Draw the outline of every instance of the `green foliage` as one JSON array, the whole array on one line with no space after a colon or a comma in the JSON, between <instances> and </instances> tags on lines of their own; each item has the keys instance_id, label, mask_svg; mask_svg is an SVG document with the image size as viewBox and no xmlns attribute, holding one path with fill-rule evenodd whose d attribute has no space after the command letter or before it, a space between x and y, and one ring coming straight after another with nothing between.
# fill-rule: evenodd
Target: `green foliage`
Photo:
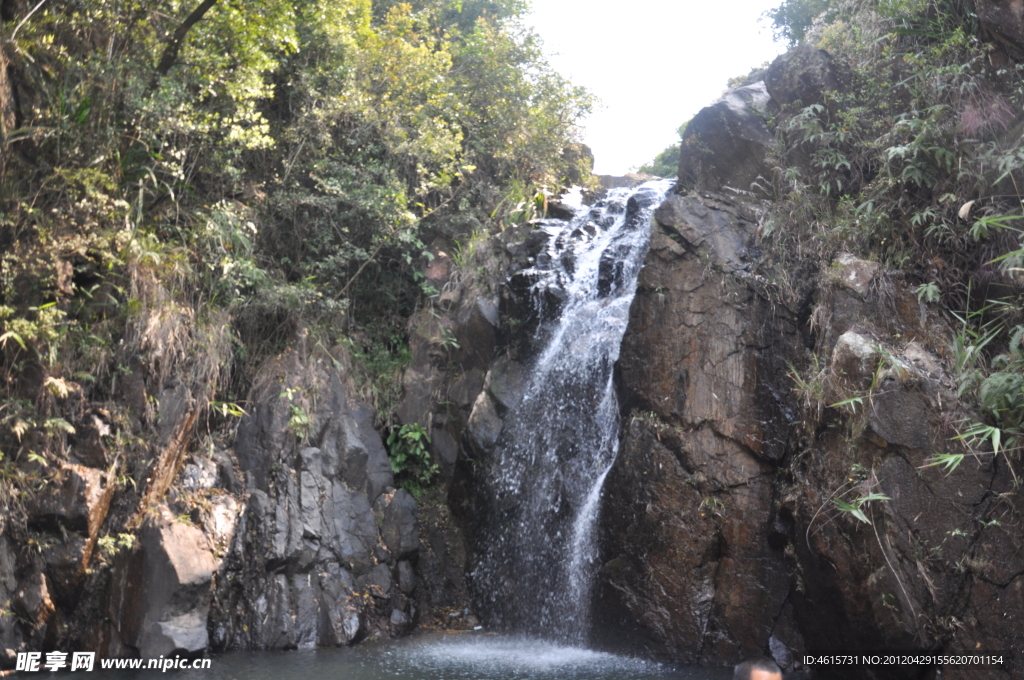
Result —
<instances>
[{"instance_id":1,"label":"green foliage","mask_svg":"<svg viewBox=\"0 0 1024 680\"><path fill-rule=\"evenodd\" d=\"M833 500L838 509L867 524L873 524L867 516L862 507L873 501L886 501L891 499L883 494L870 493L863 496L856 497L849 502L838 498Z\"/></svg>"},{"instance_id":2,"label":"green foliage","mask_svg":"<svg viewBox=\"0 0 1024 680\"><path fill-rule=\"evenodd\" d=\"M117 554L123 550L131 550L137 541L135 535L128 533L120 533L116 535L107 535L99 538L96 543L99 553L100 559L109 563Z\"/></svg>"},{"instance_id":3,"label":"green foliage","mask_svg":"<svg viewBox=\"0 0 1024 680\"><path fill-rule=\"evenodd\" d=\"M863 406L864 400L864 396L854 396L829 405L829 408L841 409L842 408L848 407L852 413L856 413L858 406Z\"/></svg>"},{"instance_id":4,"label":"green foliage","mask_svg":"<svg viewBox=\"0 0 1024 680\"><path fill-rule=\"evenodd\" d=\"M210 410L218 414L223 418L231 417L240 418L249 414L236 403L227 402L211 401L209 404Z\"/></svg>"},{"instance_id":5,"label":"green foliage","mask_svg":"<svg viewBox=\"0 0 1024 680\"><path fill-rule=\"evenodd\" d=\"M312 427L312 418L306 407L302 395L302 390L298 388L286 388L280 393L279 398L286 399L289 403L289 416L288 427L296 438L301 441L307 438Z\"/></svg>"},{"instance_id":6,"label":"green foliage","mask_svg":"<svg viewBox=\"0 0 1024 680\"><path fill-rule=\"evenodd\" d=\"M1017 326L1009 333L1010 337L1006 352L995 355L986 366L984 349L1002 333L1002 322L998 319L991 320L977 330L968 325L967 319L963 319L962 327L954 340L953 348L960 395L975 396L982 420L968 418L961 420L962 431L955 438L964 442L971 452L1005 456L1015 477L1013 464L1024 444L1024 354L1021 347L1024 326ZM935 456L931 465L943 464L948 474L957 468L964 457L961 453L946 457Z\"/></svg>"},{"instance_id":7,"label":"green foliage","mask_svg":"<svg viewBox=\"0 0 1024 680\"><path fill-rule=\"evenodd\" d=\"M726 505L720 500L714 496L709 496L704 498L698 508L701 512L701 516L709 514L721 517Z\"/></svg>"},{"instance_id":8,"label":"green foliage","mask_svg":"<svg viewBox=\"0 0 1024 680\"><path fill-rule=\"evenodd\" d=\"M429 446L430 442L427 431L416 422L393 429L386 440L391 467L396 477L396 483L417 497L429 486L439 469L438 465L432 462Z\"/></svg>"},{"instance_id":9,"label":"green foliage","mask_svg":"<svg viewBox=\"0 0 1024 680\"><path fill-rule=\"evenodd\" d=\"M957 312L961 322L951 350L959 398L976 414L950 413L948 425L967 452L938 453L930 462L952 473L967 455L999 455L1013 470L1024 434L1024 362L1020 361L1018 332L1024 312L1018 273L1024 265L1024 239L1020 211L1024 173L1024 146L1017 113L1024 107L1024 66L1001 59L980 29L969 3L959 1L873 0L861 3L787 2L768 13L779 35L794 43L811 37L839 63L843 84L841 90L778 112L769 120L779 142L774 188L777 199L765 221L763 235L776 257L792 263L811 254L828 261L837 252L857 252L903 274L913 286L919 300ZM798 383L798 391L812 396L820 415L822 389L811 376ZM872 392L842 395L846 409L871 402ZM807 34L812 19L824 11L823 19Z\"/></svg>"},{"instance_id":10,"label":"green foliage","mask_svg":"<svg viewBox=\"0 0 1024 680\"><path fill-rule=\"evenodd\" d=\"M673 178L677 176L680 156L681 142L676 142L663 150L649 163L643 165L637 170L641 173L649 174L666 178ZM677 131L680 138L684 137L689 120L680 126Z\"/></svg>"},{"instance_id":11,"label":"green foliage","mask_svg":"<svg viewBox=\"0 0 1024 680\"><path fill-rule=\"evenodd\" d=\"M943 466L945 474L951 474L961 464L965 457L965 454L933 454L929 462L924 467Z\"/></svg>"},{"instance_id":12,"label":"green foliage","mask_svg":"<svg viewBox=\"0 0 1024 680\"><path fill-rule=\"evenodd\" d=\"M242 412L235 406L261 362L294 343L300 332L329 345L350 334L384 427L399 396L401 367L408 361L406 321L427 294L420 273L430 242L451 224L476 224L482 235L533 215L536 199L556 190L580 169L566 149L578 142L578 121L590 110L591 96L556 74L545 61L538 38L521 23L528 6L520 0L313 0L216 3L188 30L175 55L167 42L199 3L81 0L74 3L43 3L23 22L25 7L2 29L16 96L0 102L2 126L14 119L16 129L0 129L0 446L10 462L32 454L51 461L65 455L68 430L56 419L63 396L53 393L33 405L17 399L24 377L41 368L50 379L65 380L88 401L115 402L123 397L119 384L148 351L154 358L149 368L164 373L188 363L190 378L208 377L214 424ZM305 438L311 423L298 394L288 394L292 432Z\"/></svg>"},{"instance_id":13,"label":"green foliage","mask_svg":"<svg viewBox=\"0 0 1024 680\"><path fill-rule=\"evenodd\" d=\"M772 22L773 35L776 41L785 40L790 46L795 45L803 41L807 31L811 26L815 19L830 8L832 0L784 0L779 6L766 11L762 18Z\"/></svg>"},{"instance_id":14,"label":"green foliage","mask_svg":"<svg viewBox=\"0 0 1024 680\"><path fill-rule=\"evenodd\" d=\"M931 303L937 302L941 297L941 292L938 286L935 282L930 282L928 283L922 284L915 289L915 293L919 301Z\"/></svg>"},{"instance_id":15,"label":"green foliage","mask_svg":"<svg viewBox=\"0 0 1024 680\"><path fill-rule=\"evenodd\" d=\"M680 155L681 143L675 143L658 153L653 160L649 163L643 165L637 170L641 173L670 178L675 177L678 173L678 168Z\"/></svg>"}]
</instances>

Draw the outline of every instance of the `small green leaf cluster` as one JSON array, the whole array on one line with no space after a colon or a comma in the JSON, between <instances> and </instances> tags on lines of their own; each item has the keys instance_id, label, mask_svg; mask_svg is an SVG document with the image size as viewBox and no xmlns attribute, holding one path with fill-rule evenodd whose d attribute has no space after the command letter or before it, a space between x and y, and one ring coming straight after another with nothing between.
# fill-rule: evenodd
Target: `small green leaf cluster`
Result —
<instances>
[{"instance_id":1,"label":"small green leaf cluster","mask_svg":"<svg viewBox=\"0 0 1024 680\"><path fill-rule=\"evenodd\" d=\"M109 563L117 554L123 550L130 550L135 546L136 540L135 535L128 533L120 533L115 535L109 534L101 537L97 540L96 544L101 560Z\"/></svg>"},{"instance_id":2,"label":"small green leaf cluster","mask_svg":"<svg viewBox=\"0 0 1024 680\"><path fill-rule=\"evenodd\" d=\"M302 396L302 392L301 388L286 388L280 393L279 398L288 400L289 413L288 428L299 441L303 440L307 438L312 428L312 417L307 409Z\"/></svg>"},{"instance_id":3,"label":"small green leaf cluster","mask_svg":"<svg viewBox=\"0 0 1024 680\"><path fill-rule=\"evenodd\" d=\"M433 463L429 447L430 441L427 431L418 423L411 423L393 429L386 440L392 470L396 476L396 483L417 497L428 488L439 470L439 465Z\"/></svg>"},{"instance_id":4,"label":"small green leaf cluster","mask_svg":"<svg viewBox=\"0 0 1024 680\"><path fill-rule=\"evenodd\" d=\"M872 523L865 512L864 507L869 503L875 501L887 501L891 499L884 494L874 493L869 493L853 498L848 501L841 498L837 498L833 500L836 507L841 511L848 514L858 520L869 525Z\"/></svg>"},{"instance_id":5,"label":"small green leaf cluster","mask_svg":"<svg viewBox=\"0 0 1024 680\"><path fill-rule=\"evenodd\" d=\"M780 5L765 12L762 17L762 21L770 20L775 41L785 40L790 46L795 45L803 41L808 30L819 16L828 11L833 3L829 0L783 0Z\"/></svg>"}]
</instances>

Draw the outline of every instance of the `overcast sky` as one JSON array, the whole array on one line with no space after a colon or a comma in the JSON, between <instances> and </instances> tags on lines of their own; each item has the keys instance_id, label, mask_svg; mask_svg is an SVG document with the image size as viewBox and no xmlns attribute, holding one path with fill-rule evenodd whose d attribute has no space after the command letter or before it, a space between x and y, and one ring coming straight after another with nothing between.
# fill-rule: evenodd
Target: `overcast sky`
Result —
<instances>
[{"instance_id":1,"label":"overcast sky","mask_svg":"<svg viewBox=\"0 0 1024 680\"><path fill-rule=\"evenodd\" d=\"M676 129L696 112L720 97L730 77L741 75L784 51L784 44L773 44L770 28L757 18L766 10L779 4L780 0L616 0L534 0L530 21L542 38L555 70L593 91L602 101L601 107L586 121L586 139L596 156L595 173L620 175L652 159L657 153L677 139Z\"/></svg>"}]
</instances>

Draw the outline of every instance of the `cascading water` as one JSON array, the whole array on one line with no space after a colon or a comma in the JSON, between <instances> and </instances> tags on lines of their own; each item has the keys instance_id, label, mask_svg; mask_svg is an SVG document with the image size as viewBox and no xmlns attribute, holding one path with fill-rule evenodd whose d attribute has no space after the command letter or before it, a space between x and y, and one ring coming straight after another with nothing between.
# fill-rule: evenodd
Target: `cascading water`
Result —
<instances>
[{"instance_id":1,"label":"cascading water","mask_svg":"<svg viewBox=\"0 0 1024 680\"><path fill-rule=\"evenodd\" d=\"M668 180L649 182L637 189L613 189L592 208L583 206L570 221L546 220L542 224L549 242L532 267L516 275L530 283L529 293L542 322L537 332L536 353L520 403L505 416L503 428L483 473L490 500L479 561L473 572L474 589L480 594L492 623L507 630L581 645L587 639L589 620L590 592L596 566L596 527L602 484L617 455L620 414L612 376L649 239L651 215L673 184Z\"/></svg>"}]
</instances>

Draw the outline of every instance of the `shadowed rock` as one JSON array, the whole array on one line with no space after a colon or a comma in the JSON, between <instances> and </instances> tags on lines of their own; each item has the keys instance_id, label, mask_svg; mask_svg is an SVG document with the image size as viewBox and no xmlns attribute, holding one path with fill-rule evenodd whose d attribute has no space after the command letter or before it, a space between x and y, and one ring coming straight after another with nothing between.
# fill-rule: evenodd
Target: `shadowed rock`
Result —
<instances>
[{"instance_id":1,"label":"shadowed rock","mask_svg":"<svg viewBox=\"0 0 1024 680\"><path fill-rule=\"evenodd\" d=\"M415 500L403 490L396 491L386 449L373 427L374 409L349 400L345 374L338 369L341 361L301 360L295 352L265 367L251 416L241 423L235 449L241 469L251 485L249 499L233 529L234 539L220 569L210 621L214 649L289 649L352 644L368 634L404 634L416 617L416 606L399 589L390 587L400 559L415 561L419 547ZM297 409L309 417L308 429L297 431L293 418ZM405 617L390 625L396 610Z\"/></svg>"},{"instance_id":2,"label":"shadowed rock","mask_svg":"<svg viewBox=\"0 0 1024 680\"><path fill-rule=\"evenodd\" d=\"M774 60L767 70L764 83L774 105L782 108L805 107L823 102L825 92L836 90L840 87L840 82L838 70L830 55L824 50L808 45L801 45L791 49Z\"/></svg>"},{"instance_id":3,"label":"shadowed rock","mask_svg":"<svg viewBox=\"0 0 1024 680\"><path fill-rule=\"evenodd\" d=\"M984 29L1017 61L1024 59L1024 0L977 0L975 4L975 10L978 19Z\"/></svg>"},{"instance_id":4,"label":"shadowed rock","mask_svg":"<svg viewBox=\"0 0 1024 680\"><path fill-rule=\"evenodd\" d=\"M173 652L196 653L208 648L207 620L211 599L211 583L217 564L206 536L199 528L175 519L164 506L145 523L139 535L138 545L118 563L113 580L121 586L114 592L111 604L112 621L123 643L137 649L143 658L170 656Z\"/></svg>"},{"instance_id":5,"label":"shadowed rock","mask_svg":"<svg viewBox=\"0 0 1024 680\"><path fill-rule=\"evenodd\" d=\"M773 144L773 139L762 119L762 113L769 97L763 82L729 91L720 101L699 111L687 126L681 144L678 191L695 186L700 189L717 190L728 187L748 192L761 175L767 177L770 169L766 162L766 155Z\"/></svg>"}]
</instances>

